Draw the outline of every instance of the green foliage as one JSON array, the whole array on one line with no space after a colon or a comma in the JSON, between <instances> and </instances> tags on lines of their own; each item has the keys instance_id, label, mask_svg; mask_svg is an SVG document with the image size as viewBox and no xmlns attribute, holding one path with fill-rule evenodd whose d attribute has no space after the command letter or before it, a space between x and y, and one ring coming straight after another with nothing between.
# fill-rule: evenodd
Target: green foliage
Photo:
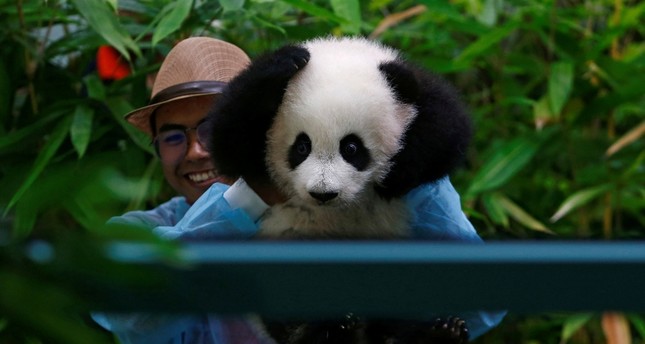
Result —
<instances>
[{"instance_id":1,"label":"green foliage","mask_svg":"<svg viewBox=\"0 0 645 344\"><path fill-rule=\"evenodd\" d=\"M123 114L147 103L149 92L147 77L159 67L160 58L180 39L194 35L216 36L241 46L252 57L283 44L323 35L362 34L403 50L407 58L443 75L457 86L472 110L477 132L465 166L452 177L461 194L465 210L484 238L599 238L626 239L643 237L645 200L644 146L645 114L645 3L633 0L550 1L459 0L455 1L363 0L339 1L263 0L189 1L147 0L96 1L68 0L1 0L0 5L0 151L0 245L13 253L0 255L0 340L39 342L95 342L96 333L73 316L79 297L59 283L35 292L33 285L48 285L40 268L24 266L18 247L34 238L54 239L64 235L81 235L80 246L101 231L97 230L111 216L130 210L151 207L172 195L162 178L147 137L122 120ZM528 342L594 342L603 341L597 317L544 315L539 317L510 317L501 329L481 339L485 342ZM94 69L97 47L108 44L119 50L133 73L119 81L101 80ZM637 337L643 339L643 317L629 315ZM20 289L43 298L25 299ZM66 317L55 317L65 309Z\"/></svg>"}]
</instances>

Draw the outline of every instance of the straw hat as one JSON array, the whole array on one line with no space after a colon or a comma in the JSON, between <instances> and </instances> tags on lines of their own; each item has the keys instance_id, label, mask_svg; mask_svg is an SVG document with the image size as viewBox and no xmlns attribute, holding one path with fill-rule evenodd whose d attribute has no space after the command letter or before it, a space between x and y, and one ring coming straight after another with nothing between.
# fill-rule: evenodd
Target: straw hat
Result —
<instances>
[{"instance_id":1,"label":"straw hat","mask_svg":"<svg viewBox=\"0 0 645 344\"><path fill-rule=\"evenodd\" d=\"M164 104L181 99L207 95L220 94L227 83L249 64L250 60L244 51L234 45L217 39L206 37L193 37L181 41L169 52L160 68L153 86L149 105L135 110L125 115L125 119L134 126L152 136L152 130L150 126L150 116L156 108Z\"/></svg>"}]
</instances>

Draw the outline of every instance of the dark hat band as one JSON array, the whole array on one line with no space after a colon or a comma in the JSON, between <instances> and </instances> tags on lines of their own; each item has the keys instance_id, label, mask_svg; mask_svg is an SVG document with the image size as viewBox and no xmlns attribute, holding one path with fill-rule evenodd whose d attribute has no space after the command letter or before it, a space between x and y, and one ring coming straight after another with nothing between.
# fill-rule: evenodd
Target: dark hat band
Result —
<instances>
[{"instance_id":1,"label":"dark hat band","mask_svg":"<svg viewBox=\"0 0 645 344\"><path fill-rule=\"evenodd\" d=\"M227 83L218 81L192 81L174 85L166 88L157 93L151 100L149 105L151 105L167 101L179 97L187 95L195 95L208 94L221 93Z\"/></svg>"}]
</instances>

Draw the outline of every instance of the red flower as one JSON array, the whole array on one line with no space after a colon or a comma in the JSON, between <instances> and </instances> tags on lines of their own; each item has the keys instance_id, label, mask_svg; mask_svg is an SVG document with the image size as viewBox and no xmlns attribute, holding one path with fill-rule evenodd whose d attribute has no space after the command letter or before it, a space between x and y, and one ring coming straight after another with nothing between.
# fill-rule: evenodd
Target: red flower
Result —
<instances>
[{"instance_id":1,"label":"red flower","mask_svg":"<svg viewBox=\"0 0 645 344\"><path fill-rule=\"evenodd\" d=\"M101 45L97 52L97 68L99 76L102 80L119 80L129 75L130 73L130 68L126 61L115 48L107 45Z\"/></svg>"}]
</instances>

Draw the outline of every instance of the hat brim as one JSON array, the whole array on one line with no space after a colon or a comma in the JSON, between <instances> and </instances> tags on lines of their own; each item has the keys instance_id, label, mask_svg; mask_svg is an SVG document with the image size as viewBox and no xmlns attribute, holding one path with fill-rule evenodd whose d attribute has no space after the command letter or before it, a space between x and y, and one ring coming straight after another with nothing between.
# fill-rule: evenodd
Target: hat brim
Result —
<instances>
[{"instance_id":1,"label":"hat brim","mask_svg":"<svg viewBox=\"0 0 645 344\"><path fill-rule=\"evenodd\" d=\"M222 92L212 92L214 93L209 93L189 95L182 96L161 102L149 105L132 111L126 114L124 118L128 122L140 130L146 133L152 137L153 134L152 129L150 126L150 117L153 112L159 107L165 104L184 99L205 96L214 95L218 95Z\"/></svg>"}]
</instances>

